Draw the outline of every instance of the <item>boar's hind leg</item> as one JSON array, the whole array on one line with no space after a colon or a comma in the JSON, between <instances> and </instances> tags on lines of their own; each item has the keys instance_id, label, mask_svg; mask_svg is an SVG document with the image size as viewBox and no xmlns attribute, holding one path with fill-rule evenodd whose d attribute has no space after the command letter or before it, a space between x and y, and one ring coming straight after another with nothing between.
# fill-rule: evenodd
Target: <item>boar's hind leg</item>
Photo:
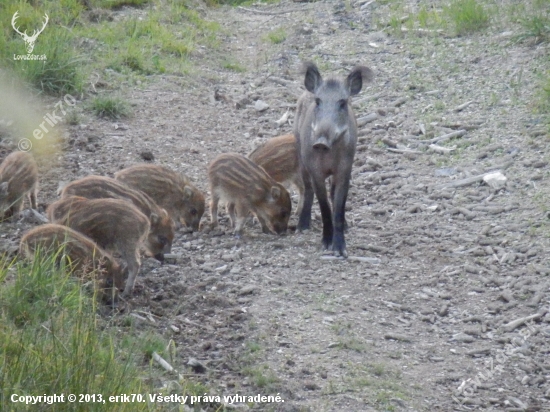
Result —
<instances>
[{"instance_id":1,"label":"boar's hind leg","mask_svg":"<svg viewBox=\"0 0 550 412\"><path fill-rule=\"evenodd\" d=\"M229 215L230 219L231 227L235 228L236 226L235 203L228 203L227 206L227 211Z\"/></svg>"},{"instance_id":2,"label":"boar's hind leg","mask_svg":"<svg viewBox=\"0 0 550 412\"><path fill-rule=\"evenodd\" d=\"M211 190L212 196L210 204L211 222L211 227L214 228L218 225L218 209L219 197L215 192L214 190Z\"/></svg>"},{"instance_id":3,"label":"boar's hind leg","mask_svg":"<svg viewBox=\"0 0 550 412\"><path fill-rule=\"evenodd\" d=\"M309 172L304 168L306 167L301 167L302 178L303 184L303 193L301 203L301 209L298 222L297 229L299 231L305 230L310 228L311 220L311 213L314 195L314 193Z\"/></svg>"},{"instance_id":4,"label":"boar's hind leg","mask_svg":"<svg viewBox=\"0 0 550 412\"><path fill-rule=\"evenodd\" d=\"M244 206L242 202L239 202L236 206L235 204L236 218L235 230L234 233L235 237L239 239L242 235L244 226L246 222L248 214L248 209Z\"/></svg>"},{"instance_id":5,"label":"boar's hind leg","mask_svg":"<svg viewBox=\"0 0 550 412\"><path fill-rule=\"evenodd\" d=\"M121 257L127 262L128 266L128 277L123 294L123 296L128 296L132 293L137 276L139 271L140 265L139 249L129 255Z\"/></svg>"}]
</instances>

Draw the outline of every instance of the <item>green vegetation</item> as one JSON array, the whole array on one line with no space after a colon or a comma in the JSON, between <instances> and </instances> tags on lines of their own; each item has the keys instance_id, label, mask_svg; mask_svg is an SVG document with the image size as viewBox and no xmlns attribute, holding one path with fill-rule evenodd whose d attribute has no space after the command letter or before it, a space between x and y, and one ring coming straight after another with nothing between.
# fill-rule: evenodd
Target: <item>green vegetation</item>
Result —
<instances>
[{"instance_id":1,"label":"green vegetation","mask_svg":"<svg viewBox=\"0 0 550 412\"><path fill-rule=\"evenodd\" d=\"M489 15L482 5L475 0L453 0L449 6L445 8L445 12L454 25L457 35L464 35L481 30L487 27L490 20Z\"/></svg>"},{"instance_id":2,"label":"green vegetation","mask_svg":"<svg viewBox=\"0 0 550 412\"><path fill-rule=\"evenodd\" d=\"M286 31L282 27L269 32L266 36L267 40L274 44L279 44L285 41L287 37Z\"/></svg>"},{"instance_id":3,"label":"green vegetation","mask_svg":"<svg viewBox=\"0 0 550 412\"><path fill-rule=\"evenodd\" d=\"M117 97L113 98L107 97L97 97L92 101L91 106L92 111L99 117L106 117L114 120L119 119L122 117L128 117L130 114L130 109L127 102Z\"/></svg>"},{"instance_id":4,"label":"green vegetation","mask_svg":"<svg viewBox=\"0 0 550 412\"><path fill-rule=\"evenodd\" d=\"M222 67L229 70L236 72L242 73L246 72L246 68L241 65L238 63L232 60L226 60L222 62Z\"/></svg>"},{"instance_id":5,"label":"green vegetation","mask_svg":"<svg viewBox=\"0 0 550 412\"><path fill-rule=\"evenodd\" d=\"M46 56L46 60L24 60L13 57L27 54L24 40L12 28L10 19L0 19L0 67L11 69L24 80L39 90L52 95L82 92L85 81L94 73L101 73L102 81L114 84L122 84L119 73L130 79L164 73L179 74L189 72L191 55L198 47L215 48L218 44L216 37L219 27L216 23L206 21L194 10L190 1L182 0L92 0L85 2L74 0L55 1L45 0L35 7L26 2L11 2L0 0L0 15L11 16L18 12L16 25L21 32L31 33L43 25L46 12L50 19L36 41L32 54ZM113 17L122 6L141 7L140 14L127 13ZM112 69L115 73L110 72L105 69ZM85 7L90 3L90 10Z\"/></svg>"},{"instance_id":6,"label":"green vegetation","mask_svg":"<svg viewBox=\"0 0 550 412\"><path fill-rule=\"evenodd\" d=\"M0 259L0 365L0 410L25 410L10 402L11 394L27 395L50 394L102 394L106 396L123 393L138 393L154 389L145 387L136 366L136 356L144 356L137 351L120 352L117 347L118 343L109 329L103 329L96 315L96 305L93 298L84 292L80 281L72 277L62 268L56 267L54 257L37 257L32 264L24 265ZM147 403L117 404L117 411L143 411L150 410ZM92 410L109 410L111 406L101 405Z\"/></svg>"}]
</instances>

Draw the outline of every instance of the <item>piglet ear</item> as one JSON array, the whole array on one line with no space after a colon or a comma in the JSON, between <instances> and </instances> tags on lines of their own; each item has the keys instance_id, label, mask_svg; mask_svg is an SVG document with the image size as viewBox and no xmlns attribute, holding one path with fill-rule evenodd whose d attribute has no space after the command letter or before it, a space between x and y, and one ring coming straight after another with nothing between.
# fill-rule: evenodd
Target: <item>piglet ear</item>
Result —
<instances>
[{"instance_id":1,"label":"piglet ear","mask_svg":"<svg viewBox=\"0 0 550 412\"><path fill-rule=\"evenodd\" d=\"M322 83L323 80L317 67L314 63L310 62L305 64L305 77L304 84L306 88L309 92L314 93Z\"/></svg>"},{"instance_id":2,"label":"piglet ear","mask_svg":"<svg viewBox=\"0 0 550 412\"><path fill-rule=\"evenodd\" d=\"M160 219L159 215L155 213L151 213L150 218L150 220L151 224L156 225L158 225L159 224L161 219Z\"/></svg>"},{"instance_id":3,"label":"piglet ear","mask_svg":"<svg viewBox=\"0 0 550 412\"><path fill-rule=\"evenodd\" d=\"M373 79L373 74L372 70L367 67L363 66L355 66L352 70L347 77L345 81L345 85L351 96L359 93L362 88L363 82L369 82Z\"/></svg>"},{"instance_id":4,"label":"piglet ear","mask_svg":"<svg viewBox=\"0 0 550 412\"><path fill-rule=\"evenodd\" d=\"M187 186L185 186L184 189L184 199L191 199L193 196L193 191L191 187Z\"/></svg>"},{"instance_id":5,"label":"piglet ear","mask_svg":"<svg viewBox=\"0 0 550 412\"><path fill-rule=\"evenodd\" d=\"M8 188L9 182L3 182L1 183L0 184L0 194L7 194L8 190Z\"/></svg>"},{"instance_id":6,"label":"piglet ear","mask_svg":"<svg viewBox=\"0 0 550 412\"><path fill-rule=\"evenodd\" d=\"M273 186L271 189L271 194L273 198L274 199L276 200L280 198L281 194L281 189L277 186Z\"/></svg>"}]
</instances>

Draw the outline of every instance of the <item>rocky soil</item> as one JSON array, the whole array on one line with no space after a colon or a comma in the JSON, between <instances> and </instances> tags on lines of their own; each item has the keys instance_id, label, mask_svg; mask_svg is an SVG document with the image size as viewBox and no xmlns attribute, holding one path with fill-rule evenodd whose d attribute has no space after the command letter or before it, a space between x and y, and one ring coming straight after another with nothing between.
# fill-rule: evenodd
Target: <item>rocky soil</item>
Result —
<instances>
[{"instance_id":1,"label":"rocky soil","mask_svg":"<svg viewBox=\"0 0 550 412\"><path fill-rule=\"evenodd\" d=\"M348 204L348 260L335 259L320 250L321 224L317 207L312 231L277 236L262 234L258 224L248 226L242 240L232 237L226 213L222 211L220 231L207 231L208 210L200 233L179 232L173 246L175 257L163 265L150 258L144 261L133 297L121 306L122 315L132 314L137 327L158 332L176 344L170 363L181 373L205 384L212 395L280 395L284 402L230 405L226 410L295 411L550 411L550 291L548 184L547 126L534 109L540 77L548 60L548 45L513 41L520 29L495 18L489 30L459 38L450 33L379 30L391 14L389 6L363 0L348 2L325 1L204 10L208 18L221 23L220 48L213 56L200 51L193 56L198 71L187 76L163 75L141 85L123 85L123 92L134 108L132 117L116 122L95 118L84 110L83 123L66 127L55 167L43 160L40 199L43 208L54 200L59 183L94 174L112 176L117 170L142 161L143 152L151 152L155 161L187 175L207 193L206 166L217 154L230 151L245 154L267 138L290 132L296 100L303 88L299 69L301 61L315 59L323 73L345 74L358 62L370 66L377 76L353 102L361 131ZM0 247L12 252L23 232L36 223L25 220L1 224ZM265 36L282 27L287 38L276 45ZM491 171L507 177L505 183L486 178ZM276 122L289 110L290 120L279 127ZM118 87L111 72L105 87ZM0 159L14 148L5 143ZM167 371L162 382L177 379ZM417 2L407 2L414 13ZM221 70L220 61L232 62Z\"/></svg>"}]
</instances>

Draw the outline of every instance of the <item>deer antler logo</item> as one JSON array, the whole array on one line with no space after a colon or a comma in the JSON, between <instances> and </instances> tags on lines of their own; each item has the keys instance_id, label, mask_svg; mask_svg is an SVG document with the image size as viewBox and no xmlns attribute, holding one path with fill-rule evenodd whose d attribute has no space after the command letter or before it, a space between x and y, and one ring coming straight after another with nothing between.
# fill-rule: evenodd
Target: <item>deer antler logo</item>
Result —
<instances>
[{"instance_id":1,"label":"deer antler logo","mask_svg":"<svg viewBox=\"0 0 550 412\"><path fill-rule=\"evenodd\" d=\"M38 35L43 31L47 24L49 20L49 16L45 13L45 20L43 25L40 30L34 30L32 36L27 36L26 31L22 33L16 26L16 20L18 16L18 11L16 11L12 18L12 26L16 32L22 36L26 44L27 54L31 54L34 48Z\"/></svg>"}]
</instances>

